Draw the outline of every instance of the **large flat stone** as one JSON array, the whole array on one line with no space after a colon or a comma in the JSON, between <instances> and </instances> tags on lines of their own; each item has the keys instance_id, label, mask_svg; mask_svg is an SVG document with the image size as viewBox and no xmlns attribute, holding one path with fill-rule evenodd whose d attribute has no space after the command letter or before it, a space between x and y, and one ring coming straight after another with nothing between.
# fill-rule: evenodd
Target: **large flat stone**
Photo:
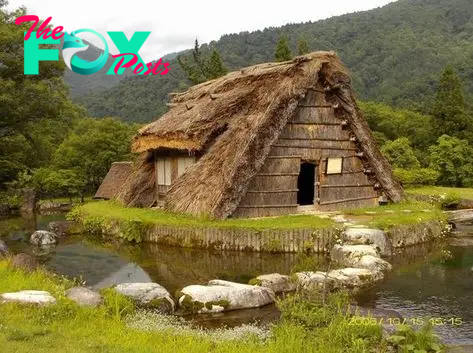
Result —
<instances>
[{"instance_id":1,"label":"large flat stone","mask_svg":"<svg viewBox=\"0 0 473 353\"><path fill-rule=\"evenodd\" d=\"M368 245L340 245L336 244L332 249L331 254L330 252L332 261L335 261L341 263L349 259L353 259L361 257L367 255L375 256L379 256L379 252L374 246Z\"/></svg>"},{"instance_id":2,"label":"large flat stone","mask_svg":"<svg viewBox=\"0 0 473 353\"><path fill-rule=\"evenodd\" d=\"M391 241L384 231L378 229L360 228L347 228L342 234L342 239L345 244L358 244L373 245L379 252L383 256L392 256L393 246Z\"/></svg>"},{"instance_id":3,"label":"large flat stone","mask_svg":"<svg viewBox=\"0 0 473 353\"><path fill-rule=\"evenodd\" d=\"M350 288L358 288L365 287L369 286L378 281L384 278L383 272L377 272L366 269L360 268L342 268L344 269L339 269L328 272L328 276L334 280L337 284L343 287Z\"/></svg>"},{"instance_id":4,"label":"large flat stone","mask_svg":"<svg viewBox=\"0 0 473 353\"><path fill-rule=\"evenodd\" d=\"M275 294L271 289L263 287L236 283L227 281L217 280L211 280L207 286L199 285L193 285L182 288L179 300L179 305L185 310L199 313L218 312L242 309L261 307L275 302Z\"/></svg>"},{"instance_id":5,"label":"large flat stone","mask_svg":"<svg viewBox=\"0 0 473 353\"><path fill-rule=\"evenodd\" d=\"M66 291L66 297L67 297L81 306L88 306L95 307L100 306L103 302L102 296L98 293L88 288L84 287L75 287Z\"/></svg>"},{"instance_id":6,"label":"large flat stone","mask_svg":"<svg viewBox=\"0 0 473 353\"><path fill-rule=\"evenodd\" d=\"M55 303L56 299L48 292L44 291L28 290L16 292L10 293L5 293L0 295L0 301L5 302L14 302L24 304L39 304L43 305Z\"/></svg>"},{"instance_id":7,"label":"large flat stone","mask_svg":"<svg viewBox=\"0 0 473 353\"><path fill-rule=\"evenodd\" d=\"M114 288L117 292L123 295L131 298L139 305L148 308L152 308L164 313L169 313L173 312L175 308L175 304L169 292L162 286L156 283L124 283L116 285Z\"/></svg>"},{"instance_id":8,"label":"large flat stone","mask_svg":"<svg viewBox=\"0 0 473 353\"><path fill-rule=\"evenodd\" d=\"M276 273L271 274L261 275L256 278L254 282L259 286L271 289L273 292L278 293L288 292L295 291L297 286L291 279L289 276Z\"/></svg>"}]
</instances>

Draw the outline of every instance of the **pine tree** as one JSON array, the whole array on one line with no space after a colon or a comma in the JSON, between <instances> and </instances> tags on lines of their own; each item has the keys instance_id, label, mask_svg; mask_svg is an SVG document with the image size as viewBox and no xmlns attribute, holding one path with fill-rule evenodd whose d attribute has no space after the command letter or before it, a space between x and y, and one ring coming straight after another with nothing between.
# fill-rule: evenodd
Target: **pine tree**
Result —
<instances>
[{"instance_id":1,"label":"pine tree","mask_svg":"<svg viewBox=\"0 0 473 353\"><path fill-rule=\"evenodd\" d=\"M303 55L309 53L310 51L307 41L303 38L300 38L298 42L298 55Z\"/></svg>"},{"instance_id":2,"label":"pine tree","mask_svg":"<svg viewBox=\"0 0 473 353\"><path fill-rule=\"evenodd\" d=\"M227 68L225 67L217 50L212 50L211 56L207 58L202 54L198 40L196 39L193 51L192 52L192 61L190 64L188 59L178 55L177 60L183 71L187 74L188 78L193 84L197 84L205 82L211 79L215 79L224 75L228 72Z\"/></svg>"},{"instance_id":3,"label":"pine tree","mask_svg":"<svg viewBox=\"0 0 473 353\"><path fill-rule=\"evenodd\" d=\"M222 76L228 73L227 69L224 65L221 59L220 55L218 51L214 49L211 54L211 55L206 64L206 78L209 79L214 79Z\"/></svg>"},{"instance_id":4,"label":"pine tree","mask_svg":"<svg viewBox=\"0 0 473 353\"><path fill-rule=\"evenodd\" d=\"M277 62L281 62L285 61L293 59L292 58L292 54L288 44L288 42L287 38L284 34L279 40L277 44L275 55L275 59Z\"/></svg>"},{"instance_id":5,"label":"pine tree","mask_svg":"<svg viewBox=\"0 0 473 353\"><path fill-rule=\"evenodd\" d=\"M468 135L469 130L473 130L473 119L467 114L463 88L459 77L450 65L444 71L441 76L435 100L433 106L432 114L434 118L434 130L440 136L446 134L450 136L462 138Z\"/></svg>"}]
</instances>

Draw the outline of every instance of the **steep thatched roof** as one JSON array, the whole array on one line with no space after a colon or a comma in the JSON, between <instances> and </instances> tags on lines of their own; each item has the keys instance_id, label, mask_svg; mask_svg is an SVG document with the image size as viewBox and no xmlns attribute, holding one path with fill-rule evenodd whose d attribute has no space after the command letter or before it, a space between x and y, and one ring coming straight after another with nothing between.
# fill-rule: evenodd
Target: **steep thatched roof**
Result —
<instances>
[{"instance_id":1,"label":"steep thatched roof","mask_svg":"<svg viewBox=\"0 0 473 353\"><path fill-rule=\"evenodd\" d=\"M114 162L96 193L94 197L96 199L109 199L114 198L124 183L132 172L133 166L133 162Z\"/></svg>"},{"instance_id":2,"label":"steep thatched roof","mask_svg":"<svg viewBox=\"0 0 473 353\"><path fill-rule=\"evenodd\" d=\"M304 97L308 89L321 85L333 88L338 100L352 125L359 140L366 150L368 157L377 159L379 163L374 168L381 176L380 181L393 201L401 199L402 191L398 183L393 180L390 166L379 152L365 120L360 115L351 91L350 78L339 59L334 52L316 52L282 63L272 63L257 65L193 87L186 92L175 95L170 105L171 109L160 119L142 128L134 139L132 147L135 152L143 152L161 148L185 150L206 150L205 154L172 185L166 197L166 207L174 211L208 215L222 219L233 213L246 190L249 182L263 165L273 143L278 139L280 133L295 111L300 99ZM137 185L124 189L119 198L127 204L136 206L141 196L135 193ZM147 175L152 176L152 171L146 170Z\"/></svg>"}]
</instances>

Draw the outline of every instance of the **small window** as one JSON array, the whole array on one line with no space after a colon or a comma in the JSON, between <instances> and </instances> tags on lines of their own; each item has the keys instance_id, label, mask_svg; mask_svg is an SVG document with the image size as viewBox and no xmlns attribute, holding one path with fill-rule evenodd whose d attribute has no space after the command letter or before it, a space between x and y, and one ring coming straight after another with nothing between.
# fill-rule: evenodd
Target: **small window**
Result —
<instances>
[{"instance_id":1,"label":"small window","mask_svg":"<svg viewBox=\"0 0 473 353\"><path fill-rule=\"evenodd\" d=\"M170 158L159 158L157 161L157 177L158 185L171 185L171 162Z\"/></svg>"},{"instance_id":2,"label":"small window","mask_svg":"<svg viewBox=\"0 0 473 353\"><path fill-rule=\"evenodd\" d=\"M343 163L343 158L329 158L327 159L326 170L326 174L340 174L342 173Z\"/></svg>"},{"instance_id":3,"label":"small window","mask_svg":"<svg viewBox=\"0 0 473 353\"><path fill-rule=\"evenodd\" d=\"M186 170L188 167L192 165L195 161L195 157L179 157L178 160L178 177L182 175Z\"/></svg>"}]
</instances>

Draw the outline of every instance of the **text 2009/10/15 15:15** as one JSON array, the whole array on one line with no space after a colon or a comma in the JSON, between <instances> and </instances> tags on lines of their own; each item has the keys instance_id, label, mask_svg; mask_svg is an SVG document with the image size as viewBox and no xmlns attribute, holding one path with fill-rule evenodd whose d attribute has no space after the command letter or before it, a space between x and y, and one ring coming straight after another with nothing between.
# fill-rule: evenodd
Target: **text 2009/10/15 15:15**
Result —
<instances>
[{"instance_id":1,"label":"text 2009/10/15 15:15","mask_svg":"<svg viewBox=\"0 0 473 353\"><path fill-rule=\"evenodd\" d=\"M385 324L397 326L398 325L406 325L423 326L428 323L433 326L459 326L463 325L463 319L455 317L451 318L443 318L439 317L433 318L422 318L424 317L406 318L403 319L399 318L385 318L363 317L359 317L355 316L350 319L350 325L372 325Z\"/></svg>"}]
</instances>

